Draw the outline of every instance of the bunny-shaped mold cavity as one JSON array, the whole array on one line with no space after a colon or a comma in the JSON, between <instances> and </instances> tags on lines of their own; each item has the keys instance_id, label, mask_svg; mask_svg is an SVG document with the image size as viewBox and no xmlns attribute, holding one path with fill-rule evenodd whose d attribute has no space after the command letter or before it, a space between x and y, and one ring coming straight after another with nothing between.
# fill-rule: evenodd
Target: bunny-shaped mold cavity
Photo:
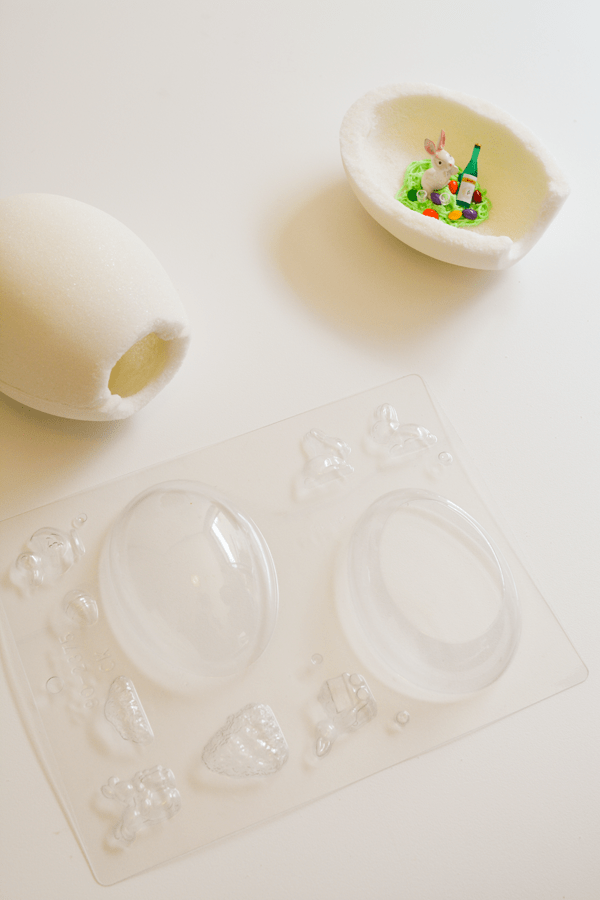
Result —
<instances>
[{"instance_id":1,"label":"bunny-shaped mold cavity","mask_svg":"<svg viewBox=\"0 0 600 900\"><path fill-rule=\"evenodd\" d=\"M109 799L115 799L125 804L121 820L114 832L116 839L126 845L131 844L140 830L146 825L152 825L172 818L181 808L181 800L172 771L158 764L153 768L138 772L128 781L123 782L116 776L111 777L106 785L101 788L103 795Z\"/></svg>"},{"instance_id":2,"label":"bunny-shaped mold cavity","mask_svg":"<svg viewBox=\"0 0 600 900\"><path fill-rule=\"evenodd\" d=\"M309 458L304 466L303 475L303 485L306 489L310 490L328 483L335 479L344 479L353 473L354 469L348 461L351 451L351 447L341 439L329 436L317 429L312 429L304 438L304 448Z\"/></svg>"},{"instance_id":3,"label":"bunny-shaped mold cavity","mask_svg":"<svg viewBox=\"0 0 600 900\"><path fill-rule=\"evenodd\" d=\"M446 137L442 129L437 146L430 139L425 139L424 144L425 149L431 158L431 167L424 172L421 179L422 189L426 191L427 197L430 198L433 191L439 191L446 187L451 179L459 173L453 157L444 149Z\"/></svg>"},{"instance_id":4,"label":"bunny-shaped mold cavity","mask_svg":"<svg viewBox=\"0 0 600 900\"><path fill-rule=\"evenodd\" d=\"M387 450L390 456L395 457L426 449L437 442L437 436L428 431L424 426L412 423L406 424L400 423L396 409L389 404L384 404L375 409L375 422L371 429L371 436L374 442Z\"/></svg>"}]
</instances>

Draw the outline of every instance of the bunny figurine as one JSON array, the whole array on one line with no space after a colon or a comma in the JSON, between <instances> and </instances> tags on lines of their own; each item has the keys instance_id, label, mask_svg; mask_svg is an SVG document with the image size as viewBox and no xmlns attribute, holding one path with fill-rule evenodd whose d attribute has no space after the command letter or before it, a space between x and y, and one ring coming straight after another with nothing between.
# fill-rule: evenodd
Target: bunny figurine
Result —
<instances>
[{"instance_id":1,"label":"bunny figurine","mask_svg":"<svg viewBox=\"0 0 600 900\"><path fill-rule=\"evenodd\" d=\"M433 191L438 191L447 186L452 177L458 175L458 170L454 160L444 148L445 142L445 133L442 129L437 147L431 140L426 139L424 143L425 149L431 157L431 167L424 172L421 179L421 186L426 192L429 199Z\"/></svg>"}]
</instances>

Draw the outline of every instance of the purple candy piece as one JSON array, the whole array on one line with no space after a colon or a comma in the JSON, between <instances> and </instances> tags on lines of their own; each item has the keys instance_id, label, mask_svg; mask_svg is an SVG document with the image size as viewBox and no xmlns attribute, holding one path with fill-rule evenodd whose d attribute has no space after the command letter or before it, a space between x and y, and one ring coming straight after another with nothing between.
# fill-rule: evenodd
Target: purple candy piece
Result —
<instances>
[{"instance_id":1,"label":"purple candy piece","mask_svg":"<svg viewBox=\"0 0 600 900\"><path fill-rule=\"evenodd\" d=\"M467 208L463 210L463 217L468 218L466 219L474 220L478 217L478 213L475 209Z\"/></svg>"},{"instance_id":2,"label":"purple candy piece","mask_svg":"<svg viewBox=\"0 0 600 900\"><path fill-rule=\"evenodd\" d=\"M441 195L437 192L432 192L431 195L431 199L433 203L438 205L442 205Z\"/></svg>"}]
</instances>

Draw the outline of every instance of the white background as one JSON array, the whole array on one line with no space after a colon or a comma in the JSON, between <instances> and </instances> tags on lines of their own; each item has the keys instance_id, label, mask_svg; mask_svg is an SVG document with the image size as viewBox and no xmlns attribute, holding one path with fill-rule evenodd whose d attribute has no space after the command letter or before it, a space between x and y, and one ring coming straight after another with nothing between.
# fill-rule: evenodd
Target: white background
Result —
<instances>
[{"instance_id":1,"label":"white background","mask_svg":"<svg viewBox=\"0 0 600 900\"><path fill-rule=\"evenodd\" d=\"M2 667L0 671L0 895L4 900L206 898L387 900L393 898L592 900L600 891L599 471L598 348L600 310L597 282L598 99L596 4L437 2L234 0L101 0L4 0L0 12L0 197L35 191L66 195L99 207L122 221L150 246L172 277L193 322L193 344L182 369L164 392L131 420L113 424L69 421L38 413L0 395L0 520L107 480L413 372L422 376L473 456L544 595L591 671L588 682L477 733L290 814L109 889L97 885L28 742ZM338 129L347 107L371 88L406 81L430 82L489 100L529 126L562 165L573 188L569 201L538 245L515 268L499 274L464 270L429 259L399 243L366 215L345 182L338 149Z\"/></svg>"}]
</instances>

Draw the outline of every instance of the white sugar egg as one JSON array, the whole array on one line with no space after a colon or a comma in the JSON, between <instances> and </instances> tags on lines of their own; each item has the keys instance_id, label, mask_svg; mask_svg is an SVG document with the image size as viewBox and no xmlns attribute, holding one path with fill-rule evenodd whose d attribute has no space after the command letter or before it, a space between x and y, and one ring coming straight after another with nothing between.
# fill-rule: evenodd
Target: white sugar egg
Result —
<instances>
[{"instance_id":1,"label":"white sugar egg","mask_svg":"<svg viewBox=\"0 0 600 900\"><path fill-rule=\"evenodd\" d=\"M69 419L106 420L126 418L148 403L171 379L184 359L189 343L189 327L184 307L166 271L143 241L111 215L76 200L48 194L26 194L0 200L0 391L29 407Z\"/></svg>"},{"instance_id":2,"label":"white sugar egg","mask_svg":"<svg viewBox=\"0 0 600 900\"><path fill-rule=\"evenodd\" d=\"M485 101L430 84L399 84L371 91L353 104L344 117L340 133L341 155L348 181L361 204L376 221L402 242L426 255L451 264L478 269L498 270L510 267L528 253L551 223L569 194L569 186L559 165L531 131L504 112ZM408 164L425 156L424 139L438 136L443 128L446 135L446 148L461 167L467 164L475 143L481 144L479 168L482 183L488 191L492 207L489 218L477 228L458 228L406 207L396 199Z\"/></svg>"}]
</instances>

